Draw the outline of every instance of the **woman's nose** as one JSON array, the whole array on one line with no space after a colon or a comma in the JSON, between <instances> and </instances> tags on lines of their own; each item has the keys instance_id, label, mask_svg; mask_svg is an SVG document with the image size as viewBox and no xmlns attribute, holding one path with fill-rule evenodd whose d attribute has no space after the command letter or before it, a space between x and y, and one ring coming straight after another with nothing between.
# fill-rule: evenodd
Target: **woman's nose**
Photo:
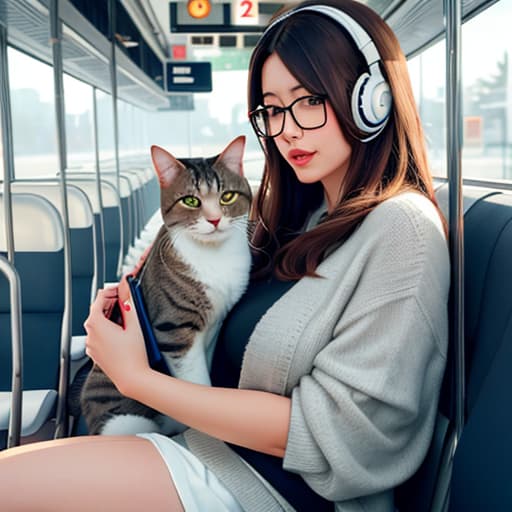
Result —
<instances>
[{"instance_id":1,"label":"woman's nose","mask_svg":"<svg viewBox=\"0 0 512 512\"><path fill-rule=\"evenodd\" d=\"M286 112L285 117L283 131L283 135L287 138L298 138L302 137L303 133L303 129L298 125L293 117L290 112Z\"/></svg>"}]
</instances>

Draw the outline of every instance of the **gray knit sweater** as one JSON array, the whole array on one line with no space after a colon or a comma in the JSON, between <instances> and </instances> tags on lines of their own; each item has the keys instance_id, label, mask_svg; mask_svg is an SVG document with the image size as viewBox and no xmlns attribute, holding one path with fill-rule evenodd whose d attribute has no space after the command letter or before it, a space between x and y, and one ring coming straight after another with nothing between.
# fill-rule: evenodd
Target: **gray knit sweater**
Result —
<instances>
[{"instance_id":1,"label":"gray knit sweater","mask_svg":"<svg viewBox=\"0 0 512 512\"><path fill-rule=\"evenodd\" d=\"M432 434L447 350L447 303L449 287L449 255L439 216L431 203L419 194L411 192L402 194L379 205L350 237L321 263L317 271L323 278L303 278L271 307L256 326L245 351L239 387L262 390L292 397L291 420L283 466L287 470L299 473L313 490L336 503L336 511L393 511L393 488L411 475L425 456ZM194 430L187 430L184 436L189 447L235 495L245 510L252 512L291 510L281 497L224 443Z\"/></svg>"}]
</instances>

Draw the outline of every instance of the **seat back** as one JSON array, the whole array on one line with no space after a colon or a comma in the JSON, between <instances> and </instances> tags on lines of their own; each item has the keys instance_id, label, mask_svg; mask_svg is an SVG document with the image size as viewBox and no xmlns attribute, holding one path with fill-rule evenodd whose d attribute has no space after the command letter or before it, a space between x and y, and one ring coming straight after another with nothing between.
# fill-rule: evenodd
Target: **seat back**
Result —
<instances>
[{"instance_id":1,"label":"seat back","mask_svg":"<svg viewBox=\"0 0 512 512\"><path fill-rule=\"evenodd\" d=\"M118 195L121 219L120 224L122 232L121 237L121 244L122 258L126 255L130 246L133 242L135 234L135 215L133 205L133 198L132 187L130 181L126 176L120 175L119 178L119 185L120 189ZM117 175L114 173L102 173L102 180L106 181L117 190Z\"/></svg>"},{"instance_id":2,"label":"seat back","mask_svg":"<svg viewBox=\"0 0 512 512\"><path fill-rule=\"evenodd\" d=\"M144 215L144 224L145 226L152 217L160 208L160 187L154 171L150 168L146 168L144 171L144 189L143 193Z\"/></svg>"},{"instance_id":3,"label":"seat back","mask_svg":"<svg viewBox=\"0 0 512 512\"><path fill-rule=\"evenodd\" d=\"M98 193L97 185L95 180L95 176L91 173L85 175L81 174L71 175L67 178L67 184L78 188L86 195L92 209L94 228L94 247L96 264L94 286L92 290L92 295L95 295L98 288L102 288L105 281L105 258L104 239L103 216Z\"/></svg>"},{"instance_id":4,"label":"seat back","mask_svg":"<svg viewBox=\"0 0 512 512\"><path fill-rule=\"evenodd\" d=\"M115 282L119 280L123 254L123 240L124 234L122 224L121 201L117 190L113 184L103 180L102 181L103 220L105 245L105 281L111 282Z\"/></svg>"},{"instance_id":5,"label":"seat back","mask_svg":"<svg viewBox=\"0 0 512 512\"><path fill-rule=\"evenodd\" d=\"M470 368L475 348L475 339L480 319L480 308L484 283L488 280L487 265L491 257L492 248L502 230L508 214L504 208L492 206L496 200L499 204L503 195L497 190L488 188L465 186L463 196L465 259L465 335L466 369ZM436 510L444 504L447 496L450 480L454 438L455 390L454 380L455 360L454 346L450 343L445 375L441 391L439 409L433 439L425 460L417 472L406 482L397 488L395 492L396 507L401 512L420 512ZM436 186L436 197L446 218L448 218L449 193L448 183ZM478 372L484 371L483 367L487 368L490 353L494 353L493 348L480 349L485 353L478 365ZM487 232L482 236L483 231Z\"/></svg>"},{"instance_id":6,"label":"seat back","mask_svg":"<svg viewBox=\"0 0 512 512\"><path fill-rule=\"evenodd\" d=\"M100 183L101 187L102 208L98 199L96 179L93 173L72 174L67 181L78 187L88 195L93 207L97 236L96 245L100 271L100 276L98 280L98 287L102 288L105 282L114 282L118 280L118 272L121 267L122 258L121 247L122 236L121 227L121 206L120 199L114 184L109 181L101 179Z\"/></svg>"},{"instance_id":7,"label":"seat back","mask_svg":"<svg viewBox=\"0 0 512 512\"><path fill-rule=\"evenodd\" d=\"M86 194L76 186L67 184L67 197L71 252L72 296L72 335L81 335L85 334L83 323L89 312L89 306L96 289L98 261L95 247L96 229L93 215L92 206ZM43 181L27 181L25 182L14 182L11 186L12 192L30 192L44 197L50 201L62 215L62 206L60 185L57 181L53 182Z\"/></svg>"},{"instance_id":8,"label":"seat back","mask_svg":"<svg viewBox=\"0 0 512 512\"><path fill-rule=\"evenodd\" d=\"M512 471L512 409L509 405L512 380L512 194L502 193L488 196L474 204L466 216L465 223L466 322L466 359L467 379L466 424L454 455L449 509L454 512L480 510L512 510L512 487L509 482Z\"/></svg>"},{"instance_id":9,"label":"seat back","mask_svg":"<svg viewBox=\"0 0 512 512\"><path fill-rule=\"evenodd\" d=\"M133 221L132 238L130 241L130 245L134 245L137 237L139 236L143 228L143 209L142 200L143 182L138 172L132 170L121 171L121 176L128 180L131 188L131 199L130 204L133 211Z\"/></svg>"},{"instance_id":10,"label":"seat back","mask_svg":"<svg viewBox=\"0 0 512 512\"><path fill-rule=\"evenodd\" d=\"M65 298L64 289L64 233L60 215L56 208L45 198L32 194L12 193L15 255L14 263L20 279L22 302L22 312L24 389L58 389L61 335ZM9 391L11 386L11 362L10 305L7 281L0 275L0 391ZM6 254L6 243L4 230L0 229L0 253ZM3 197L0 193L0 226L4 225L4 214Z\"/></svg>"}]
</instances>

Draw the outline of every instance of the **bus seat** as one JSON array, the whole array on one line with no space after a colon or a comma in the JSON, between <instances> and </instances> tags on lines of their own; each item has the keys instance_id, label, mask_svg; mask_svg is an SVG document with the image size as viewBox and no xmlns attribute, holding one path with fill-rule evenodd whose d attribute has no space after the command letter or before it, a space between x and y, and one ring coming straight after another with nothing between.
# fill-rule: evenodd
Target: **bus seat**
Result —
<instances>
[{"instance_id":1,"label":"bus seat","mask_svg":"<svg viewBox=\"0 0 512 512\"><path fill-rule=\"evenodd\" d=\"M122 229L121 202L118 191L113 184L106 181L102 180L103 223L104 227L105 247L105 282L118 282L122 260L123 234Z\"/></svg>"},{"instance_id":2,"label":"bus seat","mask_svg":"<svg viewBox=\"0 0 512 512\"><path fill-rule=\"evenodd\" d=\"M67 184L67 194L70 234L71 255L72 289L72 336L85 334L83 323L87 317L91 300L95 295L96 289L96 270L98 266L96 259L97 254L95 250L95 227L92 206L86 194L75 185ZM41 195L47 199L61 212L61 197L60 184L56 182L21 181L12 183L12 192L23 191Z\"/></svg>"},{"instance_id":3,"label":"bus seat","mask_svg":"<svg viewBox=\"0 0 512 512\"><path fill-rule=\"evenodd\" d=\"M454 346L449 346L447 366L441 391L439 408L433 438L429 450L423 463L414 475L395 490L396 508L401 512L426 512L434 509L444 502L450 478L450 459L452 451L451 446L454 434L453 425L455 401L453 384L455 359ZM475 284L480 282L483 277L481 273L484 267L480 269L472 268L473 256L477 254L479 249L478 230L482 231L482 223L473 220L480 217L480 204L502 195L499 191L489 188L470 186L463 186L463 208L465 224L465 254L466 266L465 288L466 329L465 336L466 352L471 353L471 318L477 316L473 314L475 300L477 295L473 291ZM436 185L436 197L443 213L448 219L449 193L448 182ZM496 230L500 230L501 222L492 215L483 222L488 222L494 227L487 233L489 240L496 236ZM474 274L478 272L480 276L474 280Z\"/></svg>"},{"instance_id":4,"label":"bus seat","mask_svg":"<svg viewBox=\"0 0 512 512\"><path fill-rule=\"evenodd\" d=\"M130 246L134 243L136 235L136 227L137 221L136 217L135 196L132 183L129 177L121 173L119 177L121 206L122 210L123 244L123 258L127 253Z\"/></svg>"},{"instance_id":5,"label":"bus seat","mask_svg":"<svg viewBox=\"0 0 512 512\"><path fill-rule=\"evenodd\" d=\"M36 435L55 414L58 394L56 390L50 389L41 389L39 390L24 390L22 400L22 416L21 438L27 438ZM8 428L10 413L9 406L11 402L11 392L0 391L0 432L5 433ZM0 449L6 448L4 443L0 442Z\"/></svg>"},{"instance_id":6,"label":"bus seat","mask_svg":"<svg viewBox=\"0 0 512 512\"><path fill-rule=\"evenodd\" d=\"M45 198L33 194L13 193L12 198L15 252L14 264L20 278L22 302L23 364L23 400L25 410L44 411L53 415L53 405L58 387L62 324L65 301L64 286L64 233L60 215L56 208ZM9 324L10 306L7 281L0 276L0 389L3 399L8 399L11 383L11 345ZM6 240L3 228L0 232L0 251L4 256L6 252ZM3 195L0 194L0 225L4 225L4 212ZM56 393L26 393L26 390L52 390ZM27 432L27 424L22 422L22 430Z\"/></svg>"},{"instance_id":7,"label":"bus seat","mask_svg":"<svg viewBox=\"0 0 512 512\"><path fill-rule=\"evenodd\" d=\"M462 198L463 202L462 208L465 215L473 205L476 202L485 197L495 194L500 193L494 189L490 188L465 185L463 187L463 194ZM436 198L440 208L447 220L449 217L449 187L447 181L442 184L437 186L435 190Z\"/></svg>"},{"instance_id":8,"label":"bus seat","mask_svg":"<svg viewBox=\"0 0 512 512\"><path fill-rule=\"evenodd\" d=\"M142 230L147 223L158 208L160 203L159 198L159 188L155 174L151 167L142 167L136 172L142 184L141 190L142 214ZM152 192L156 186L157 195L153 195Z\"/></svg>"},{"instance_id":9,"label":"bus seat","mask_svg":"<svg viewBox=\"0 0 512 512\"><path fill-rule=\"evenodd\" d=\"M133 197L132 187L129 180L126 176L120 175L119 178L119 184L120 190L118 195L121 212L121 223L120 225L122 229L121 246L122 253L121 258L128 252L130 245L134 240L134 222ZM111 185L117 189L117 178L115 173L102 173L102 180L108 181Z\"/></svg>"},{"instance_id":10,"label":"bus seat","mask_svg":"<svg viewBox=\"0 0 512 512\"><path fill-rule=\"evenodd\" d=\"M69 176L68 181L86 193L93 207L96 230L96 249L100 276L97 280L97 288L103 288L106 282L117 282L119 278L121 265L121 244L122 238L121 223L120 200L115 185L104 179L100 179L101 195L101 205L98 195L98 189L95 173L79 172ZM69 380L71 384L81 368L88 364L89 359L85 352L85 335L73 336L70 351L70 371ZM93 293L96 294L96 288Z\"/></svg>"},{"instance_id":11,"label":"bus seat","mask_svg":"<svg viewBox=\"0 0 512 512\"><path fill-rule=\"evenodd\" d=\"M91 173L85 175L82 173L67 177L67 183L77 187L86 195L91 205L94 219L94 241L96 266L95 285L91 295L95 295L98 288L102 288L105 281L105 268L103 215L100 203L97 186L95 179L95 175Z\"/></svg>"},{"instance_id":12,"label":"bus seat","mask_svg":"<svg viewBox=\"0 0 512 512\"><path fill-rule=\"evenodd\" d=\"M98 287L102 288L105 282L115 282L119 281L122 258L122 244L123 236L121 218L121 203L114 180L110 175L106 175L108 179L101 178L100 182L101 188L101 209L97 191L96 177L94 173L79 172L68 175L68 182L77 186L85 192L93 204L93 208L97 208L96 221L100 236L98 240L98 249L102 257L104 274L102 280L98 280Z\"/></svg>"},{"instance_id":13,"label":"bus seat","mask_svg":"<svg viewBox=\"0 0 512 512\"><path fill-rule=\"evenodd\" d=\"M143 189L143 183L139 174L134 170L126 170L121 172L121 176L125 177L129 180L132 191L132 199L131 203L134 214L133 216L134 224L132 232L133 238L130 242L130 245L134 245L136 239L140 234L144 226L143 223L143 199L142 195Z\"/></svg>"},{"instance_id":14,"label":"bus seat","mask_svg":"<svg viewBox=\"0 0 512 512\"><path fill-rule=\"evenodd\" d=\"M144 172L146 179L144 187L144 206L145 204L144 213L145 211L144 225L146 225L160 207L160 189L158 181L154 171L150 168L146 168L145 173Z\"/></svg>"},{"instance_id":15,"label":"bus seat","mask_svg":"<svg viewBox=\"0 0 512 512\"><path fill-rule=\"evenodd\" d=\"M512 194L502 193L487 197L475 204L466 215L465 222L466 321L465 325L468 350L466 356L467 393L466 408L467 420L454 456L450 500L451 512L482 510L512 510L512 487L509 482L512 471L512 410L509 406L512 383L512 266L509 261L512 250Z\"/></svg>"},{"instance_id":16,"label":"bus seat","mask_svg":"<svg viewBox=\"0 0 512 512\"><path fill-rule=\"evenodd\" d=\"M512 323L510 319L503 340L480 390L479 396L472 409L455 452L451 485L449 511L454 512L469 512L487 510L512 510L512 487L509 482L512 471L512 409L509 405L512 386Z\"/></svg>"},{"instance_id":17,"label":"bus seat","mask_svg":"<svg viewBox=\"0 0 512 512\"><path fill-rule=\"evenodd\" d=\"M470 413L497 351L504 340L503 333L512 317L512 267L509 262L512 251L512 194L498 194L485 197L471 208L465 217L465 322L467 382L467 413Z\"/></svg>"}]
</instances>

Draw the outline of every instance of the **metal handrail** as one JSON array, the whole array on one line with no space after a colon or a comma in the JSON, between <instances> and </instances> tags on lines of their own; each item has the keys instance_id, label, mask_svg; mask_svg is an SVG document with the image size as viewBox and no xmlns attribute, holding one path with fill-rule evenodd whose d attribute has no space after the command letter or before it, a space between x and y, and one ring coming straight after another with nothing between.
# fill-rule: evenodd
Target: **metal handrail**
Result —
<instances>
[{"instance_id":1,"label":"metal handrail","mask_svg":"<svg viewBox=\"0 0 512 512\"><path fill-rule=\"evenodd\" d=\"M455 346L455 388L456 392L455 413L455 425L456 439L459 440L464 424L465 388L464 303L464 250L463 187L461 167L462 136L461 81L461 4L460 0L445 0L446 36L446 68L447 102L446 108L447 124L447 162L449 185L449 239L452 268L452 283L451 339Z\"/></svg>"},{"instance_id":2,"label":"metal handrail","mask_svg":"<svg viewBox=\"0 0 512 512\"><path fill-rule=\"evenodd\" d=\"M99 157L100 151L99 147L98 126L98 112L97 101L98 103L97 93L98 89L93 86L93 134L95 160L94 168L95 166L96 189L99 206L99 223L100 233L97 234L101 241L100 248L102 252L101 260L102 264L102 268L98 269L99 275L94 292L94 297L98 288L103 288L105 280L106 270L105 258L106 260L105 249L104 222L103 215L103 200L101 186L101 182L100 161Z\"/></svg>"},{"instance_id":3,"label":"metal handrail","mask_svg":"<svg viewBox=\"0 0 512 512\"><path fill-rule=\"evenodd\" d=\"M117 11L116 0L109 0L108 4L109 22L109 35L111 50L109 64L111 82L112 110L114 130L114 155L116 179L116 184L119 195L121 195L120 172L119 141L118 95L117 68L117 49L115 39L115 34L117 19ZM124 233L122 227L124 222L122 208L120 208L121 224L120 236L121 238L121 247L118 261L117 276L121 278L123 257L124 237Z\"/></svg>"},{"instance_id":4,"label":"metal handrail","mask_svg":"<svg viewBox=\"0 0 512 512\"><path fill-rule=\"evenodd\" d=\"M0 23L0 115L3 155L3 166L4 170L3 183L3 189L4 225L7 255L10 262L14 264L15 255L13 227L13 217L10 185L14 174L14 162L12 136L12 122L9 83L8 54L7 56L7 29Z\"/></svg>"},{"instance_id":5,"label":"metal handrail","mask_svg":"<svg viewBox=\"0 0 512 512\"><path fill-rule=\"evenodd\" d=\"M454 394L455 402L454 419L447 439L433 498L430 508L432 512L444 512L448 509L453 461L454 454L464 426L465 400L465 344L464 321L464 253L463 184L461 168L462 134L461 81L461 0L444 0L445 25L446 29L446 96L447 160L449 191L449 245L451 264L451 276L450 291L451 295L449 335L454 351Z\"/></svg>"},{"instance_id":6,"label":"metal handrail","mask_svg":"<svg viewBox=\"0 0 512 512\"><path fill-rule=\"evenodd\" d=\"M7 448L19 445L21 433L22 413L23 361L22 327L21 314L21 288L19 276L13 265L4 257L0 255L0 270L6 277L9 282L10 290L11 320L12 369L11 400L7 442Z\"/></svg>"},{"instance_id":7,"label":"metal handrail","mask_svg":"<svg viewBox=\"0 0 512 512\"><path fill-rule=\"evenodd\" d=\"M67 437L68 431L67 399L70 368L70 361L72 322L72 286L71 249L67 193L66 171L67 165L64 98L62 50L61 44L62 36L62 24L59 17L58 0L50 0L50 27L52 47L55 101L57 133L57 138L62 209L61 213L64 229L64 243L65 305L62 324L58 392L58 398L55 435L56 438Z\"/></svg>"}]
</instances>

